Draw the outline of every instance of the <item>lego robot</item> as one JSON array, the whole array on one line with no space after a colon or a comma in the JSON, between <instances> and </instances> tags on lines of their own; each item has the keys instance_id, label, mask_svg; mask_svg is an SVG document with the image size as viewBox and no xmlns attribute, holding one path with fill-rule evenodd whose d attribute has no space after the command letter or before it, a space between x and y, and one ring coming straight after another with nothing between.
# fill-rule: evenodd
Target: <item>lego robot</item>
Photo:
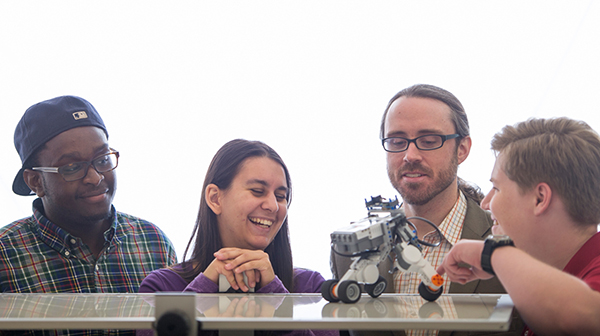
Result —
<instances>
[{"instance_id":1,"label":"lego robot","mask_svg":"<svg viewBox=\"0 0 600 336\"><path fill-rule=\"evenodd\" d=\"M425 219L420 217L407 218L397 199L388 201L380 196L376 196L365 202L368 212L368 216L348 226L335 231L331 235L331 243L333 252L339 255L352 258L353 262L348 270L341 279L326 280L321 287L322 297L331 302L355 303L360 299L361 291L359 284L363 284L366 292L373 298L380 296L384 291L388 282L379 274L378 265L386 258L391 258L390 253L394 252L396 256L390 273L399 270L406 272L419 272L422 281L419 287L419 293L426 301L435 301L443 291L443 279L422 255L422 245L431 246L438 246L443 236L436 225ZM427 243L418 239L415 226L408 219L416 219L425 221L434 227L439 236L438 242L434 244Z\"/></svg>"}]
</instances>

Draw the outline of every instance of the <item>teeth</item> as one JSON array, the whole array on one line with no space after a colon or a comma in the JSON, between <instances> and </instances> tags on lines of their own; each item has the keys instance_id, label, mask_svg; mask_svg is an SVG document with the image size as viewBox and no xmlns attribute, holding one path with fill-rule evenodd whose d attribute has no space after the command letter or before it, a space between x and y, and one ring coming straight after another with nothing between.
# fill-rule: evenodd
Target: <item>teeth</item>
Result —
<instances>
[{"instance_id":1,"label":"teeth","mask_svg":"<svg viewBox=\"0 0 600 336\"><path fill-rule=\"evenodd\" d=\"M271 221L266 219L254 218L250 218L250 220L254 223L267 226L270 226L274 223Z\"/></svg>"},{"instance_id":2,"label":"teeth","mask_svg":"<svg viewBox=\"0 0 600 336\"><path fill-rule=\"evenodd\" d=\"M419 174L405 174L405 176L410 177L419 177L423 175Z\"/></svg>"}]
</instances>

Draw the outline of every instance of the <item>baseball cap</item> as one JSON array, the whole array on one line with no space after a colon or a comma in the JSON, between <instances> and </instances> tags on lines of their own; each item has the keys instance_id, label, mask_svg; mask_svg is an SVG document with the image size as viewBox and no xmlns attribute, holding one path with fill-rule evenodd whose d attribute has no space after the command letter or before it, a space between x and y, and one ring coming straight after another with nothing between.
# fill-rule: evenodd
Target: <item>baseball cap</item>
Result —
<instances>
[{"instance_id":1,"label":"baseball cap","mask_svg":"<svg viewBox=\"0 0 600 336\"><path fill-rule=\"evenodd\" d=\"M28 108L17 125L14 136L14 143L23 165L15 177L13 184L13 192L19 195L32 195L34 194L24 181L22 172L26 169L25 164L35 151L42 146L48 141L59 134L73 128L87 126L93 126L101 128L105 133L108 139L108 133L102 119L94 107L85 99L75 96L61 96L55 98L40 102Z\"/></svg>"}]
</instances>

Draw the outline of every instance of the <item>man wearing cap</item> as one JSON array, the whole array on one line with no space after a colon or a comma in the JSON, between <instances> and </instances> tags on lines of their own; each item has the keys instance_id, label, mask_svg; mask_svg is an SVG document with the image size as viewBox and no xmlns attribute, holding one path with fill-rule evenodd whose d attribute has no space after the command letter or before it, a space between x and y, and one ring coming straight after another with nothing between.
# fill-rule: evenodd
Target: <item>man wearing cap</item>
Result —
<instances>
[{"instance_id":1,"label":"man wearing cap","mask_svg":"<svg viewBox=\"0 0 600 336\"><path fill-rule=\"evenodd\" d=\"M16 128L14 142L23 164L13 183L13 191L19 195L36 195L32 216L14 222L0 229L0 290L4 293L136 293L143 278L153 270L166 267L176 262L175 251L170 241L159 228L149 222L115 210L112 202L116 189L116 169L120 153L109 146L107 129L94 107L87 100L73 96L62 96L35 104L26 111Z\"/></svg>"}]
</instances>

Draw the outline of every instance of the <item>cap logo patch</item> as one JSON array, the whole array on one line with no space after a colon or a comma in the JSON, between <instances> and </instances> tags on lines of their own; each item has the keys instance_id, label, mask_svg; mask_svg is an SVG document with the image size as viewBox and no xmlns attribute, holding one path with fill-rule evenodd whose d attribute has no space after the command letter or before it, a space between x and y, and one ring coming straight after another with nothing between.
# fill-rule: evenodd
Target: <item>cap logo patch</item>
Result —
<instances>
[{"instance_id":1,"label":"cap logo patch","mask_svg":"<svg viewBox=\"0 0 600 336\"><path fill-rule=\"evenodd\" d=\"M73 115L74 119L76 120L88 118L87 113L84 111L80 111L78 112L74 112Z\"/></svg>"}]
</instances>

